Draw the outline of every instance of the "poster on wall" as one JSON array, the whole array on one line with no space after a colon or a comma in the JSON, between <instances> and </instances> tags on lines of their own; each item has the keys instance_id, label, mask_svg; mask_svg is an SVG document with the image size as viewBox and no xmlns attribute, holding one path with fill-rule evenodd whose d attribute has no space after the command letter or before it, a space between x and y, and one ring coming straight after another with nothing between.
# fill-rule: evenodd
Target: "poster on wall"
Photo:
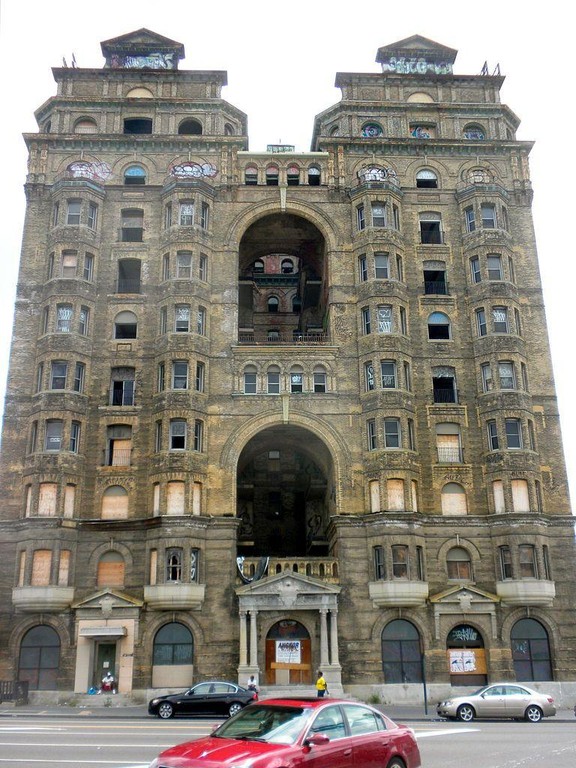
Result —
<instances>
[{"instance_id":1,"label":"poster on wall","mask_svg":"<svg viewBox=\"0 0 576 768\"><path fill-rule=\"evenodd\" d=\"M454 674L478 673L476 659L476 655L474 650L449 650L449 656L450 672Z\"/></svg>"},{"instance_id":2,"label":"poster on wall","mask_svg":"<svg viewBox=\"0 0 576 768\"><path fill-rule=\"evenodd\" d=\"M301 664L301 640L276 640L276 656L275 660L277 663L294 664Z\"/></svg>"}]
</instances>

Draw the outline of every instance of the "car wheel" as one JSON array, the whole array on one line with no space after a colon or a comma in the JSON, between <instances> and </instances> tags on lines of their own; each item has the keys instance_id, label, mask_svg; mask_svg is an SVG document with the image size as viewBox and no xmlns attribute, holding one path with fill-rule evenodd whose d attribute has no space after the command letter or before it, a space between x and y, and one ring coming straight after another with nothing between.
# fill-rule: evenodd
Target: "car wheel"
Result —
<instances>
[{"instance_id":1,"label":"car wheel","mask_svg":"<svg viewBox=\"0 0 576 768\"><path fill-rule=\"evenodd\" d=\"M457 711L457 715L458 719L464 722L470 722L474 719L475 715L475 709L470 705L464 704L459 707Z\"/></svg>"},{"instance_id":2,"label":"car wheel","mask_svg":"<svg viewBox=\"0 0 576 768\"><path fill-rule=\"evenodd\" d=\"M531 705L526 709L525 714L525 719L534 722L539 722L543 716L542 711L539 707L535 705Z\"/></svg>"},{"instance_id":3,"label":"car wheel","mask_svg":"<svg viewBox=\"0 0 576 768\"><path fill-rule=\"evenodd\" d=\"M168 702L164 702L159 705L158 710L158 717L164 719L168 719L174 716L174 710L173 705Z\"/></svg>"},{"instance_id":4,"label":"car wheel","mask_svg":"<svg viewBox=\"0 0 576 768\"><path fill-rule=\"evenodd\" d=\"M235 702L230 705L229 710L229 714L231 717L238 713L242 709L242 705L237 702Z\"/></svg>"},{"instance_id":5,"label":"car wheel","mask_svg":"<svg viewBox=\"0 0 576 768\"><path fill-rule=\"evenodd\" d=\"M403 760L397 757L395 757L387 764L386 768L406 768L405 764Z\"/></svg>"}]
</instances>

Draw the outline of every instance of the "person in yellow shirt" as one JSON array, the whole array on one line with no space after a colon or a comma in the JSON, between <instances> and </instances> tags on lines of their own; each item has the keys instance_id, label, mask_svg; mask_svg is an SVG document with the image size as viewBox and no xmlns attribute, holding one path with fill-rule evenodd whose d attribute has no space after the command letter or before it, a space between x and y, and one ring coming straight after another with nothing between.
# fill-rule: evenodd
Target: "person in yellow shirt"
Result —
<instances>
[{"instance_id":1,"label":"person in yellow shirt","mask_svg":"<svg viewBox=\"0 0 576 768\"><path fill-rule=\"evenodd\" d=\"M328 692L327 683L323 675L321 669L318 672L318 677L316 683L317 697L324 697Z\"/></svg>"}]
</instances>

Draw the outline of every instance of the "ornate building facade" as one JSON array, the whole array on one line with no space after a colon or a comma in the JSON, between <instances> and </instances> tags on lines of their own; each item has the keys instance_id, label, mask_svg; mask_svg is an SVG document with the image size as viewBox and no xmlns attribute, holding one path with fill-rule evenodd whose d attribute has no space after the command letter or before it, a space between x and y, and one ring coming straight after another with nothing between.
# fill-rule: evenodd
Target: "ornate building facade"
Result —
<instances>
[{"instance_id":1,"label":"ornate building facade","mask_svg":"<svg viewBox=\"0 0 576 768\"><path fill-rule=\"evenodd\" d=\"M316 116L310 153L282 145L249 152L246 115L221 98L226 72L180 70L184 46L146 29L101 43L105 64L102 69L54 68L57 92L37 110L38 133L24 135L29 151L27 204L3 435L1 532L0 678L28 680L31 691L85 692L112 668L121 693L179 688L201 679L259 677L261 685L310 686L320 666L332 691L376 688L420 697L424 681L435 691L499 679L568 684L576 679L574 538L531 213L530 142L517 140L518 117L500 101L500 74L454 75L455 51L418 35L378 50L379 73L338 73L341 101Z\"/></svg>"}]
</instances>

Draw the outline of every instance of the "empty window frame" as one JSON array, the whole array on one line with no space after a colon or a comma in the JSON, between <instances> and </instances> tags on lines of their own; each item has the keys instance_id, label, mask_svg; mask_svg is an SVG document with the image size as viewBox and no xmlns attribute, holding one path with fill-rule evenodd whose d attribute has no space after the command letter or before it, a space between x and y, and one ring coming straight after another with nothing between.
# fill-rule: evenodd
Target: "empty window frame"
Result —
<instances>
[{"instance_id":1,"label":"empty window frame","mask_svg":"<svg viewBox=\"0 0 576 768\"><path fill-rule=\"evenodd\" d=\"M121 212L121 242L142 242L143 238L144 224L144 215L142 210L136 209L126 209Z\"/></svg>"},{"instance_id":2,"label":"empty window frame","mask_svg":"<svg viewBox=\"0 0 576 768\"><path fill-rule=\"evenodd\" d=\"M428 318L428 340L450 340L451 336L451 326L449 317L445 313L439 312L432 312Z\"/></svg>"}]
</instances>

